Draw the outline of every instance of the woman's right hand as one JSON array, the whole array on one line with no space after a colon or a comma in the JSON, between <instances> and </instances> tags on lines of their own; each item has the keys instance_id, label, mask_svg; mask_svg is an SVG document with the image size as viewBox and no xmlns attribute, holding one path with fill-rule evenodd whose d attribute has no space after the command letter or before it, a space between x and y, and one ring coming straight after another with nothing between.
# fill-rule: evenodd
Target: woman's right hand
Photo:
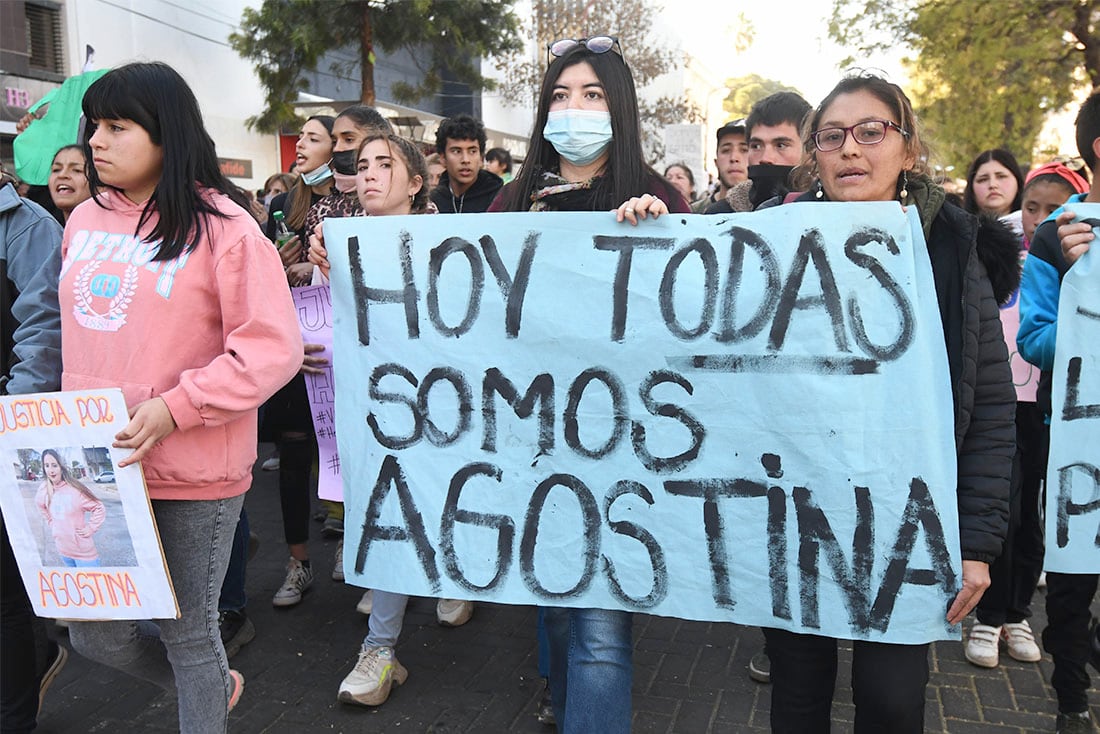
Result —
<instances>
[{"instance_id":1,"label":"woman's right hand","mask_svg":"<svg viewBox=\"0 0 1100 734\"><path fill-rule=\"evenodd\" d=\"M324 244L322 225L318 224L313 232L310 236L309 242L308 261L319 267L323 276L328 280L330 271L330 264L327 258L327 251Z\"/></svg>"},{"instance_id":2,"label":"woman's right hand","mask_svg":"<svg viewBox=\"0 0 1100 734\"><path fill-rule=\"evenodd\" d=\"M300 369L301 374L324 374L324 368L328 366L329 362L328 358L312 356L317 353L325 350L325 346L320 344L304 343L304 350L303 363Z\"/></svg>"},{"instance_id":3,"label":"woman's right hand","mask_svg":"<svg viewBox=\"0 0 1100 734\"><path fill-rule=\"evenodd\" d=\"M1060 241L1063 255L1068 265L1073 265L1090 247L1089 243L1094 239L1092 226L1084 222L1073 222L1076 216L1073 212L1068 210L1062 212L1056 219L1058 237Z\"/></svg>"},{"instance_id":4,"label":"woman's right hand","mask_svg":"<svg viewBox=\"0 0 1100 734\"><path fill-rule=\"evenodd\" d=\"M299 262L302 246L299 237L295 235L281 246L278 250L284 269Z\"/></svg>"}]
</instances>

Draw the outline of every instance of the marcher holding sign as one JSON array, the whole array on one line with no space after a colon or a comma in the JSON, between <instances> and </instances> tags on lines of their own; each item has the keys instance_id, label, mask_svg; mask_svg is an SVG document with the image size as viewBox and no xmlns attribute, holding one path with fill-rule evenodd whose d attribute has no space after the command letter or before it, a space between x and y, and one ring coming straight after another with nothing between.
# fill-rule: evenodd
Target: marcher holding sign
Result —
<instances>
[{"instance_id":1,"label":"marcher holding sign","mask_svg":"<svg viewBox=\"0 0 1100 734\"><path fill-rule=\"evenodd\" d=\"M632 223L671 212L684 213L691 211L681 195L646 164L642 153L635 85L615 38L604 35L578 40L565 39L549 44L548 55L555 57L549 65L543 81L526 161L518 177L502 189L488 211L614 211L617 220ZM632 644L632 614L624 611L588 608L544 607L542 611L549 642L549 682L557 726L564 734L599 731L611 734L629 731L631 718Z\"/></svg>"},{"instance_id":2,"label":"marcher holding sign","mask_svg":"<svg viewBox=\"0 0 1100 734\"><path fill-rule=\"evenodd\" d=\"M373 133L366 136L357 150L357 193L364 211L371 217L427 213L428 208L427 167L424 157L410 141L392 134ZM402 629L408 595L374 589L368 634L362 642L355 668L342 680L337 698L346 703L374 706L384 703L394 685L402 685L409 674L397 658L394 650ZM327 279L330 273L323 238L319 232L312 234L309 257Z\"/></svg>"},{"instance_id":3,"label":"marcher holding sign","mask_svg":"<svg viewBox=\"0 0 1100 734\"><path fill-rule=\"evenodd\" d=\"M1093 175L1089 192L1073 196L1036 230L1020 287L1021 319L1017 343L1022 357L1043 370L1037 399L1052 421L1046 487L1046 514L1047 626L1042 635L1044 648L1054 660L1051 682L1058 699L1057 732L1093 731L1088 700L1090 681L1087 665L1100 663L1100 641L1089 610L1100 578L1100 549L1096 545L1098 515L1095 499L1100 491L1100 357L1100 281L1093 232L1100 223L1100 93L1093 93L1083 104L1076 119L1077 149Z\"/></svg>"},{"instance_id":4,"label":"marcher holding sign","mask_svg":"<svg viewBox=\"0 0 1100 734\"><path fill-rule=\"evenodd\" d=\"M1016 451L1010 495L1010 518L1003 554L990 567L991 584L975 610L975 623L970 629L964 648L965 657L973 664L983 667L997 667L1002 641L1013 659L1027 662L1039 662L1041 653L1027 619L1031 616L1031 602L1043 565L1043 531L1040 507L1047 462L1049 427L1046 422L1049 411L1041 409L1036 400L1040 370L1023 359L1015 345L1019 324L1019 290L1001 307L1001 319L1017 396L1016 415ZM1074 194L1087 192L1088 183L1075 172L1057 161L1041 165L1027 174L1022 194L1021 221L1023 232L1020 254L1022 268L1037 226Z\"/></svg>"},{"instance_id":5,"label":"marcher holding sign","mask_svg":"<svg viewBox=\"0 0 1100 734\"><path fill-rule=\"evenodd\" d=\"M73 211L65 232L60 287L64 390L121 387L131 417L127 426L115 436L114 449L134 449L117 467L141 463L181 617L156 620L157 638L134 622L72 622L72 645L82 654L177 692L180 732L226 732L228 715L243 691L243 677L228 667L219 631L217 603L235 529L256 456L256 408L299 370L303 345L278 255L262 235L241 194L219 171L213 142L205 129L195 96L177 72L162 63L134 63L109 71L89 88L83 100L94 167L88 172L93 198Z\"/></svg>"},{"instance_id":6,"label":"marcher holding sign","mask_svg":"<svg viewBox=\"0 0 1100 734\"><path fill-rule=\"evenodd\" d=\"M928 177L927 154L911 104L901 88L871 74L844 78L824 99L810 118L802 165L812 177L809 190L798 201L899 201L919 212L935 279L954 397L955 417L954 436L958 459L958 502L962 564L961 590L947 611L947 622L957 625L974 606L989 583L988 565L999 555L1006 528L1009 481L1013 451L1013 413L1014 393L994 295L1005 299L1015 287L1016 249L1010 232L992 224L979 225L974 217L944 202L944 191ZM854 641L852 678L856 732L922 733L928 669L928 644L904 645L858 640ZM836 640L770 628L765 630L772 680L771 724L774 732L828 732L837 665ZM1002 250L1005 261L990 269L989 260ZM987 267L1004 281L991 288ZM999 236L999 248L991 253L989 240ZM928 425L928 431L942 430L943 426Z\"/></svg>"}]
</instances>

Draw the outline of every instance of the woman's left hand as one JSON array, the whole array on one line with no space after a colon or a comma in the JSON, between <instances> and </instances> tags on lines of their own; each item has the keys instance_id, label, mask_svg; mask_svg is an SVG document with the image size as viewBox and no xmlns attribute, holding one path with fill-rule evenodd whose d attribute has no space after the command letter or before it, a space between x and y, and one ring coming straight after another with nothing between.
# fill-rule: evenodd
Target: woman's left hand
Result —
<instances>
[{"instance_id":1,"label":"woman's left hand","mask_svg":"<svg viewBox=\"0 0 1100 734\"><path fill-rule=\"evenodd\" d=\"M660 199L650 194L645 194L639 197L634 197L626 201L615 210L616 222L628 221L633 225L637 224L639 219L645 219L649 216L656 220L660 215L670 213L667 205Z\"/></svg>"},{"instance_id":2,"label":"woman's left hand","mask_svg":"<svg viewBox=\"0 0 1100 734\"><path fill-rule=\"evenodd\" d=\"M90 538L93 534L90 528L87 525L76 528L73 533L82 538Z\"/></svg>"},{"instance_id":3,"label":"woman's left hand","mask_svg":"<svg viewBox=\"0 0 1100 734\"><path fill-rule=\"evenodd\" d=\"M307 286L311 284L314 266L311 262L300 262L289 266L286 270L289 285L293 287Z\"/></svg>"},{"instance_id":4,"label":"woman's left hand","mask_svg":"<svg viewBox=\"0 0 1100 734\"><path fill-rule=\"evenodd\" d=\"M134 448L135 450L131 455L117 463L120 468L137 462L144 458L151 449L175 430L177 426L165 401L159 396L140 403L129 410L130 420L126 427L116 435L113 447L120 448Z\"/></svg>"},{"instance_id":5,"label":"woman's left hand","mask_svg":"<svg viewBox=\"0 0 1100 734\"><path fill-rule=\"evenodd\" d=\"M962 588L954 600L946 615L947 621L953 625L962 621L966 616L977 604L986 590L990 585L989 564L980 561L968 560L962 560Z\"/></svg>"}]
</instances>

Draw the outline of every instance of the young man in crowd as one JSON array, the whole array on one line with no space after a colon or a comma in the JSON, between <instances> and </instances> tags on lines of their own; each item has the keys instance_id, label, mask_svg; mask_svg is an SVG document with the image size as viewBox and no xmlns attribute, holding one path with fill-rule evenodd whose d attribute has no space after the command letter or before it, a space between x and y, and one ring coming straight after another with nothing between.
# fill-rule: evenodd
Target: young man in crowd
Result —
<instances>
[{"instance_id":1,"label":"young man in crowd","mask_svg":"<svg viewBox=\"0 0 1100 734\"><path fill-rule=\"evenodd\" d=\"M510 182L513 177L513 161L510 153L506 148L497 147L489 150L485 155L485 169L501 178L504 183Z\"/></svg>"},{"instance_id":2,"label":"young man in crowd","mask_svg":"<svg viewBox=\"0 0 1100 734\"><path fill-rule=\"evenodd\" d=\"M748 180L732 187L724 198L705 209L707 214L753 211L767 202L769 206L780 203L789 190L789 174L800 161L802 151L800 132L802 121L812 107L800 95L790 92L779 92L756 102L745 124L748 143Z\"/></svg>"},{"instance_id":3,"label":"young man in crowd","mask_svg":"<svg viewBox=\"0 0 1100 734\"><path fill-rule=\"evenodd\" d=\"M437 207L440 213L476 213L485 212L503 184L503 180L498 176L482 168L482 158L486 143L486 135L483 123L467 114L441 120L436 135L436 150L443 160L445 168L439 183L430 193L430 199Z\"/></svg>"},{"instance_id":4,"label":"young man in crowd","mask_svg":"<svg viewBox=\"0 0 1100 734\"><path fill-rule=\"evenodd\" d=\"M728 122L717 130L717 148L714 162L717 169L719 185L712 195L705 196L691 206L693 213L705 213L708 207L725 199L729 191L734 185L748 180L747 165L748 143L746 137L746 122L744 118Z\"/></svg>"},{"instance_id":5,"label":"young man in crowd","mask_svg":"<svg viewBox=\"0 0 1100 734\"><path fill-rule=\"evenodd\" d=\"M1093 236L1091 223L1072 224L1074 203L1100 203L1100 92L1094 92L1083 104L1076 119L1076 140L1079 153L1092 173L1091 189L1086 193L1074 195L1037 228L1023 272L1020 289L1020 325L1017 337L1018 352L1024 359L1042 369L1036 402L1049 418L1051 411L1052 369L1054 365L1059 298L1062 280L1068 270L1086 251ZM1047 572L1046 602L1048 624L1042 635L1044 649L1053 657L1054 667L1051 682L1058 700L1057 734L1095 731L1089 713L1088 690L1091 684L1087 666L1091 662L1096 668L1100 654L1095 625L1090 628L1091 618L1090 606L1098 586L1099 575L1095 573L1065 573Z\"/></svg>"}]
</instances>

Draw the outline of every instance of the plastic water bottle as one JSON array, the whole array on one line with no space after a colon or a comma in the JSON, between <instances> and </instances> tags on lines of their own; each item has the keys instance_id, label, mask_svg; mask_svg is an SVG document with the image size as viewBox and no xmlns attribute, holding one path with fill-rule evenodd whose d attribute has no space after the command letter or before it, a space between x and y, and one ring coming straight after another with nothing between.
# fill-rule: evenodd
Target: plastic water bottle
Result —
<instances>
[{"instance_id":1,"label":"plastic water bottle","mask_svg":"<svg viewBox=\"0 0 1100 734\"><path fill-rule=\"evenodd\" d=\"M272 215L275 221L276 245L280 250L285 244L295 236L289 229L286 223L284 211L275 211Z\"/></svg>"}]
</instances>

